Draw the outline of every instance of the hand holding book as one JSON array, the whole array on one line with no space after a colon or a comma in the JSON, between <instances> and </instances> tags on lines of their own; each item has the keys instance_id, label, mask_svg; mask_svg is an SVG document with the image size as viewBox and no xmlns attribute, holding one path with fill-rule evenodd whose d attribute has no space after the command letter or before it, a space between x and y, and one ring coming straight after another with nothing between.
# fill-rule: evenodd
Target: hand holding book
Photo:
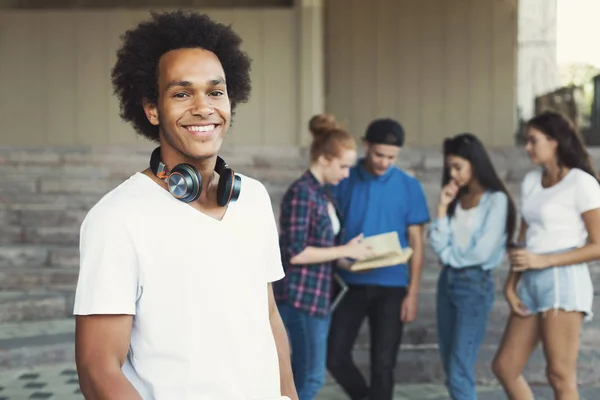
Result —
<instances>
[{"instance_id":1,"label":"hand holding book","mask_svg":"<svg viewBox=\"0 0 600 400\"><path fill-rule=\"evenodd\" d=\"M374 253L372 249L370 244L363 241L363 234L361 233L348 242L347 244L343 246L344 258L348 258L356 260L362 260L373 257Z\"/></svg>"},{"instance_id":2,"label":"hand holding book","mask_svg":"<svg viewBox=\"0 0 600 400\"><path fill-rule=\"evenodd\" d=\"M404 264L408 262L413 252L411 248L402 248L396 231L375 235L362 239L362 243L369 246L372 254L364 259L355 261L348 269L351 271L359 271L371 269L387 267L400 264Z\"/></svg>"}]
</instances>

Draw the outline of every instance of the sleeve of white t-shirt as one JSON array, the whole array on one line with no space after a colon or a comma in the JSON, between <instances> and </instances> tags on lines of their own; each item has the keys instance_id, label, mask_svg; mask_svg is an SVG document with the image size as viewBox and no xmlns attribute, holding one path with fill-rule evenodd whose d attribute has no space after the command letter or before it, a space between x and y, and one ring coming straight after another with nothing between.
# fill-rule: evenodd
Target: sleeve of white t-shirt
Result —
<instances>
[{"instance_id":1,"label":"sleeve of white t-shirt","mask_svg":"<svg viewBox=\"0 0 600 400\"><path fill-rule=\"evenodd\" d=\"M577 188L575 192L575 202L577 210L581 214L600 207L600 185L596 179L591 175L583 171L578 171L577 180Z\"/></svg>"},{"instance_id":2,"label":"sleeve of white t-shirt","mask_svg":"<svg viewBox=\"0 0 600 400\"><path fill-rule=\"evenodd\" d=\"M125 218L101 205L98 205L89 212L81 226L80 235L80 269L75 299L74 310L74 315L111 314L118 314L135 315L138 290L138 260L134 245Z\"/></svg>"},{"instance_id":3,"label":"sleeve of white t-shirt","mask_svg":"<svg viewBox=\"0 0 600 400\"><path fill-rule=\"evenodd\" d=\"M267 283L275 282L283 278L285 274L282 264L279 242L279 237L275 218L270 197L264 185L264 215L265 223L266 253L265 257L266 263L266 279Z\"/></svg>"}]
</instances>

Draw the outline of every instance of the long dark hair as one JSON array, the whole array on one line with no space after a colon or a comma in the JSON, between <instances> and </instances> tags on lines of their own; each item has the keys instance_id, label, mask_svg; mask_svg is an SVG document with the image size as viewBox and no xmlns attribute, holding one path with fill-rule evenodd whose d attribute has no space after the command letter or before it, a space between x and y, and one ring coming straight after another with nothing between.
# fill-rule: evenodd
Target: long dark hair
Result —
<instances>
[{"instance_id":1,"label":"long dark hair","mask_svg":"<svg viewBox=\"0 0 600 400\"><path fill-rule=\"evenodd\" d=\"M471 165L472 173L474 177L484 189L492 191L501 191L507 196L508 202L508 210L506 222L507 243L511 241L516 227L517 214L514 202L503 181L499 177L483 144L476 136L470 133L463 133L444 140L443 147L444 160L450 155L458 156L467 160ZM449 205L447 210L450 217L454 215L456 207L461 196L466 192L466 188L461 188L458 195ZM448 166L445 161L442 179L442 188L451 181L450 171Z\"/></svg>"},{"instance_id":2,"label":"long dark hair","mask_svg":"<svg viewBox=\"0 0 600 400\"><path fill-rule=\"evenodd\" d=\"M576 168L580 169L590 174L598 180L598 176L593 167L588 153L574 124L566 116L554 111L545 111L531 119L527 124L527 128L534 128L557 142L557 149L556 154L559 167Z\"/></svg>"}]
</instances>

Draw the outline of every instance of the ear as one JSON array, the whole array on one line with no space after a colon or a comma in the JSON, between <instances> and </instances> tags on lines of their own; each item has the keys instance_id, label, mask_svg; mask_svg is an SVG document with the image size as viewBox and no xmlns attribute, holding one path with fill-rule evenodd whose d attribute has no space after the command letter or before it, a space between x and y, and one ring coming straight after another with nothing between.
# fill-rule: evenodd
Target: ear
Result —
<instances>
[{"instance_id":1,"label":"ear","mask_svg":"<svg viewBox=\"0 0 600 400\"><path fill-rule=\"evenodd\" d=\"M143 106L145 114L147 118L152 125L158 126L159 124L159 118L158 114L157 105L152 103L145 99L143 101Z\"/></svg>"},{"instance_id":2,"label":"ear","mask_svg":"<svg viewBox=\"0 0 600 400\"><path fill-rule=\"evenodd\" d=\"M369 149L370 146L368 141L364 139L363 138L362 143L365 153L368 153Z\"/></svg>"},{"instance_id":3,"label":"ear","mask_svg":"<svg viewBox=\"0 0 600 400\"><path fill-rule=\"evenodd\" d=\"M330 164L330 160L324 155L320 155L317 160L318 164L325 167L329 165Z\"/></svg>"}]
</instances>

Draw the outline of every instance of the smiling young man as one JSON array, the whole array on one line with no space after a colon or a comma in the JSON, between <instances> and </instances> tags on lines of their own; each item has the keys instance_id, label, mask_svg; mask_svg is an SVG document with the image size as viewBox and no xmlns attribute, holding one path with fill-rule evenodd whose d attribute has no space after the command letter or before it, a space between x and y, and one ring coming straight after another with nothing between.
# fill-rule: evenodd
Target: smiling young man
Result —
<instances>
[{"instance_id":1,"label":"smiling young man","mask_svg":"<svg viewBox=\"0 0 600 400\"><path fill-rule=\"evenodd\" d=\"M411 323L417 316L417 301L423 257L423 227L430 219L425 196L419 181L401 170L394 165L404 141L404 131L399 123L389 118L372 121L367 130L364 140L366 155L350 172L350 176L335 187L335 193L344 221L344 244L362 232L366 237L389 232L397 231L402 247L411 247L414 252L409 266L404 264L372 270L367 272L355 273L342 269L337 271L348 285L348 290L332 316L328 345L327 367L334 378L353 400L371 399L388 400L393 399L394 371L404 323ZM351 358L353 346L365 318L369 319L371 346L371 378L369 386Z\"/></svg>"},{"instance_id":2,"label":"smiling young man","mask_svg":"<svg viewBox=\"0 0 600 400\"><path fill-rule=\"evenodd\" d=\"M168 399L271 400L288 397L297 399L290 367L287 337L273 298L271 283L283 277L276 226L268 192L259 181L233 173L217 155L230 125L232 110L250 96L250 59L240 48L241 39L229 27L214 22L204 15L180 12L157 14L126 33L112 73L113 84L120 101L122 118L131 123L139 134L161 145L150 156L150 169L135 174L101 199L91 210L82 224L80 241L81 264L74 309L76 317L76 357L81 389L86 399Z\"/></svg>"}]
</instances>

